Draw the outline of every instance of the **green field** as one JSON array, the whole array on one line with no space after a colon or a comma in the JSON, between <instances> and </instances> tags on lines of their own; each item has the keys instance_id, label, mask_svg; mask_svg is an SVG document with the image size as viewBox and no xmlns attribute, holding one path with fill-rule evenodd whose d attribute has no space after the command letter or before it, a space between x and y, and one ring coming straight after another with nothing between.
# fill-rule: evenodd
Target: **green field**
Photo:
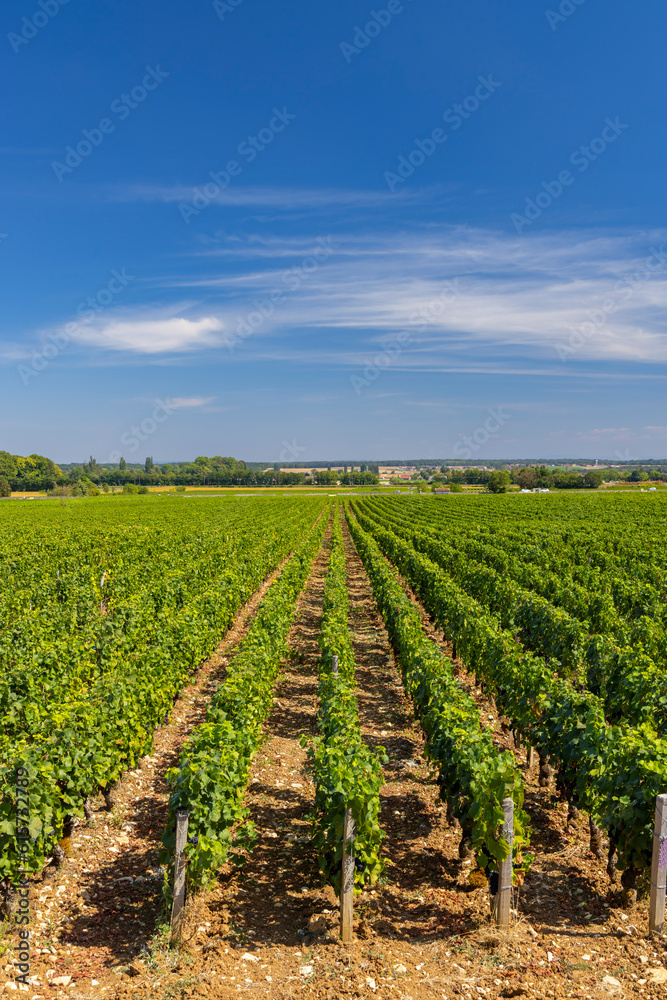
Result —
<instances>
[{"instance_id":1,"label":"green field","mask_svg":"<svg viewBox=\"0 0 667 1000\"><path fill-rule=\"evenodd\" d=\"M211 655L238 611L271 573L281 570L256 613L247 641L174 771L167 847L172 843L175 808L190 808L198 832L189 851L193 874L204 884L226 858L243 811L243 796L253 755L259 746L297 602L325 537L334 539L322 621L323 672L320 683L322 741L315 759L322 824L317 844L325 877L338 886L334 838L348 794L357 802L361 852L366 851L358 880L372 882L382 870L378 819L379 757L365 758L356 721L354 666L347 637L346 561L340 519L343 514L372 583L439 782L440 792L486 869L493 863L503 788L517 804L517 852L524 837L523 786L511 755L497 753L472 698L463 692L448 658L426 633L404 588L407 581L455 654L484 685L517 733L555 767L561 794L607 832L630 889L650 862L655 795L667 789L667 500L662 493L611 492L453 497L342 494L280 492L265 494L109 496L45 503L0 504L0 710L2 721L0 780L0 871L11 879L23 868L36 874L92 795L105 791L151 749L154 729L168 717L174 699L201 662ZM29 841L20 857L14 816L17 775L25 776L29 799ZM331 680L332 656L340 657L340 678Z\"/></svg>"}]
</instances>

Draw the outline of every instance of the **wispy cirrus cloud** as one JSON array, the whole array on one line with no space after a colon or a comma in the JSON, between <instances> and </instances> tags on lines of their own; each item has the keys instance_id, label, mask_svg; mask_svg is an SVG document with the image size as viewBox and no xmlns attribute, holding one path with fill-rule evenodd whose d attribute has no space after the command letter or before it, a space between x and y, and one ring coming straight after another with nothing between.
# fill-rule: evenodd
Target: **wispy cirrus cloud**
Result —
<instances>
[{"instance_id":1,"label":"wispy cirrus cloud","mask_svg":"<svg viewBox=\"0 0 667 1000\"><path fill-rule=\"evenodd\" d=\"M411 331L410 344L392 364L392 370L562 375L565 367L557 355L557 346L613 299L614 310L584 338L566 372L573 376L584 370L601 378L609 374L600 364L624 364L626 377L662 377L660 365L667 362L667 232L579 231L516 235L471 226L415 225L352 233L335 230L335 253L291 289L289 278L321 239L331 239L328 229L284 236L273 231L232 232L216 231L185 254L171 272L144 282L145 305L134 312L109 309L94 322L80 325L75 338L80 347L114 352L129 363L162 363L180 356L223 350L227 363L274 361L343 368L357 366L403 330ZM245 334L233 356L225 349L240 323L257 310L263 320L251 337ZM645 266L652 247L659 266L649 273ZM187 289L191 300L172 302ZM276 289L291 292L271 300ZM443 298L444 286L456 292Z\"/></svg>"},{"instance_id":2,"label":"wispy cirrus cloud","mask_svg":"<svg viewBox=\"0 0 667 1000\"><path fill-rule=\"evenodd\" d=\"M321 209L355 207L375 207L393 204L397 198L407 201L424 201L429 197L426 189L401 192L393 195L389 192L372 189L317 189L258 186L236 186L230 185L208 201L212 204L245 207L270 207L282 209L309 208ZM109 198L121 202L157 202L177 204L192 198L198 182L191 185L130 184L107 189ZM198 184L205 186L210 178L202 178Z\"/></svg>"},{"instance_id":3,"label":"wispy cirrus cloud","mask_svg":"<svg viewBox=\"0 0 667 1000\"><path fill-rule=\"evenodd\" d=\"M190 319L183 317L175 317L160 319L126 319L102 318L96 322L80 325L74 337L77 342L104 349L150 355L187 352L214 347L219 343L219 334L223 327L221 320L210 316L199 319Z\"/></svg>"},{"instance_id":4,"label":"wispy cirrus cloud","mask_svg":"<svg viewBox=\"0 0 667 1000\"><path fill-rule=\"evenodd\" d=\"M554 233L521 240L506 234L463 227L440 227L438 231L401 231L386 235L339 236L335 258L263 324L262 336L281 331L326 329L359 333L365 351L402 329L421 328L409 351L404 351L396 367L436 364L459 359L482 348L497 355L556 359L558 346L593 316L603 315L577 351L578 360L651 362L667 362L667 254L664 250L665 232L634 234ZM295 239L220 236L214 246L195 251L201 262L210 257L213 267L198 267L197 273L164 279L167 287L205 290L219 294L221 314L233 328L236 304L262 300L283 276L286 259L305 250ZM456 281L457 292L444 307L436 308L444 281ZM612 299L614 311L605 317L600 308ZM650 273L644 268L652 247L655 252ZM307 347L314 359L319 347L311 342ZM343 336L335 354L347 349ZM252 344L259 351L259 336Z\"/></svg>"},{"instance_id":5,"label":"wispy cirrus cloud","mask_svg":"<svg viewBox=\"0 0 667 1000\"><path fill-rule=\"evenodd\" d=\"M616 438L621 437L629 437L632 433L631 429L626 427L618 428L597 428L586 431L582 431L578 432L577 436L587 439L594 439L608 437Z\"/></svg>"},{"instance_id":6,"label":"wispy cirrus cloud","mask_svg":"<svg viewBox=\"0 0 667 1000\"><path fill-rule=\"evenodd\" d=\"M216 397L172 397L169 401L171 406L177 409L182 409L199 408L209 405Z\"/></svg>"}]
</instances>

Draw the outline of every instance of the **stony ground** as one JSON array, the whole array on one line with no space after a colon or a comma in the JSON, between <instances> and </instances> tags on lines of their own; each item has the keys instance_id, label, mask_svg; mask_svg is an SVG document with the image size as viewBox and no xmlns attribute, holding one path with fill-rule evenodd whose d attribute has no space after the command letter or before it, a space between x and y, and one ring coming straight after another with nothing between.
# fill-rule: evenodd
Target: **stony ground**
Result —
<instances>
[{"instance_id":1,"label":"stony ground","mask_svg":"<svg viewBox=\"0 0 667 1000\"><path fill-rule=\"evenodd\" d=\"M667 997L667 938L647 939L647 902L624 912L619 887L610 884L603 862L591 855L586 817L568 823L567 808L548 788L539 788L537 764L528 769L525 749L515 749L507 726L458 662L459 678L477 700L499 746L513 749L526 781L526 808L532 818L535 861L523 887L515 894L512 929L501 935L490 923L487 891L469 861L458 860L460 832L448 826L433 777L422 755L424 741L403 693L388 640L360 560L347 536L351 634L355 650L362 731L368 743L385 747L388 758L380 803L387 871L378 885L355 901L355 942L348 948L338 942L337 902L331 889L322 888L308 836L314 790L301 738L315 732L318 637L329 540L315 563L290 636L291 651L266 728L266 742L255 760L247 801L258 830L257 844L243 870L221 871L216 888L193 899L187 908L183 944L177 951L166 946L159 848L166 812L165 771L176 763L182 743L199 720L262 594L258 593L240 615L218 650L176 704L170 724L156 732L154 753L124 779L111 814L99 800L92 823L76 826L66 864L51 879L34 882L31 902L33 922L32 985L17 991L14 972L16 935L6 928L2 942L6 994L30 997L136 997L140 1000L175 1000L198 997L369 997L416 1000L434 997ZM434 640L448 646L423 618Z\"/></svg>"}]
</instances>

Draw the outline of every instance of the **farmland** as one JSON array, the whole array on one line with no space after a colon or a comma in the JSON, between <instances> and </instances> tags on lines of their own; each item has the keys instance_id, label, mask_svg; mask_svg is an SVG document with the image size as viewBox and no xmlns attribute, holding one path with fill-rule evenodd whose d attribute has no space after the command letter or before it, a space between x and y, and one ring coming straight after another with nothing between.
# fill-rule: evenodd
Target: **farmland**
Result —
<instances>
[{"instance_id":1,"label":"farmland","mask_svg":"<svg viewBox=\"0 0 667 1000\"><path fill-rule=\"evenodd\" d=\"M62 995L233 996L248 987L265 996L493 996L581 996L599 988L645 996L662 995L663 939L648 940L647 905L656 794L667 791L667 722L665 556L667 505L659 493L538 496L209 498L153 497L0 506L0 630L2 735L0 857L5 885L28 887L34 987L63 976ZM180 950L166 946L177 811L189 812L186 871L189 895ZM349 951L337 944L343 822L348 808L355 820L355 942ZM510 930L496 930L490 918L490 890L510 847L500 832L504 798L514 802L514 882ZM9 929L2 944L9 964L16 943ZM21 913L12 888L5 905Z\"/></svg>"}]
</instances>

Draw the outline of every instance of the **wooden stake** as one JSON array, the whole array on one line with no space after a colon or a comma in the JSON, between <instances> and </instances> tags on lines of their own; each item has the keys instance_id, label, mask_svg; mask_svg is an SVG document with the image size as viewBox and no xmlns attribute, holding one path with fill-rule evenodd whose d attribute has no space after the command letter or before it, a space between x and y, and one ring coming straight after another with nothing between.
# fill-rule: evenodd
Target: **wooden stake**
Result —
<instances>
[{"instance_id":1,"label":"wooden stake","mask_svg":"<svg viewBox=\"0 0 667 1000\"><path fill-rule=\"evenodd\" d=\"M340 904L340 936L344 944L351 944L352 940L353 916L354 856L354 842L356 831L351 809L347 808L345 814L343 834L343 847Z\"/></svg>"},{"instance_id":2,"label":"wooden stake","mask_svg":"<svg viewBox=\"0 0 667 1000\"><path fill-rule=\"evenodd\" d=\"M180 937L185 897L185 873L186 861L184 852L187 841L187 835L189 819L189 812L185 810L177 810L176 817L176 834L173 901L171 918L170 945L177 943Z\"/></svg>"},{"instance_id":3,"label":"wooden stake","mask_svg":"<svg viewBox=\"0 0 667 1000\"><path fill-rule=\"evenodd\" d=\"M534 757L535 753L534 749L531 745L528 750L527 761L527 768L530 769L533 767L534 761Z\"/></svg>"},{"instance_id":4,"label":"wooden stake","mask_svg":"<svg viewBox=\"0 0 667 1000\"><path fill-rule=\"evenodd\" d=\"M332 668L334 676L338 676L339 664L339 660L337 655L334 655L332 659Z\"/></svg>"},{"instance_id":5,"label":"wooden stake","mask_svg":"<svg viewBox=\"0 0 667 1000\"><path fill-rule=\"evenodd\" d=\"M495 910L495 917L498 927L509 927L510 919L512 880L512 848L514 836L513 823L514 804L512 798L506 798L501 802L504 815L504 822L502 828L502 837L509 843L510 851L508 859L499 864L499 883L497 904Z\"/></svg>"},{"instance_id":6,"label":"wooden stake","mask_svg":"<svg viewBox=\"0 0 667 1000\"><path fill-rule=\"evenodd\" d=\"M652 862L649 915L649 932L662 933L665 920L665 904L667 877L667 794L659 794L656 799L655 819Z\"/></svg>"}]
</instances>

